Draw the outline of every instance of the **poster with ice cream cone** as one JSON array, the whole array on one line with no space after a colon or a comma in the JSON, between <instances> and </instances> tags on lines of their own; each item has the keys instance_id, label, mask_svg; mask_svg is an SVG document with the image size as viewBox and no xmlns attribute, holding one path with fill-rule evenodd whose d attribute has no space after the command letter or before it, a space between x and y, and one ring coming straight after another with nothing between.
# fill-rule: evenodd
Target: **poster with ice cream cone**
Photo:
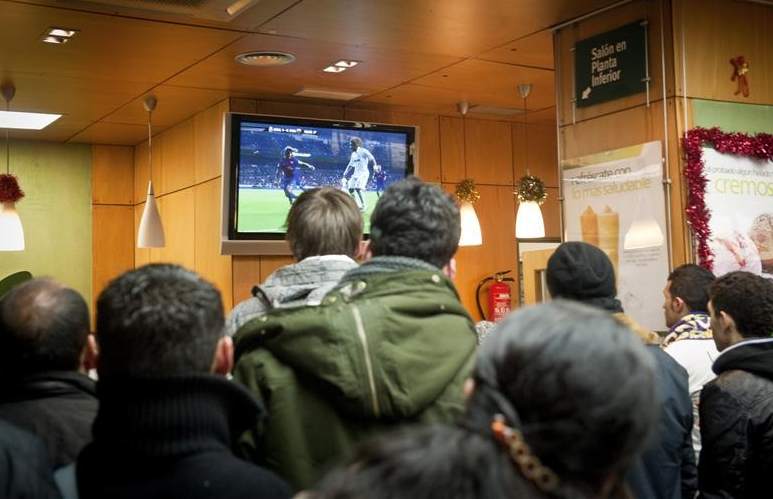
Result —
<instances>
[{"instance_id":1,"label":"poster with ice cream cone","mask_svg":"<svg viewBox=\"0 0 773 499\"><path fill-rule=\"evenodd\" d=\"M709 225L711 232L709 245L714 256L713 272L718 276L737 270L747 271L773 279L773 164L769 161L758 160L747 157L720 153L706 146L703 150L704 174L707 181L704 201L711 214Z\"/></svg>"},{"instance_id":2,"label":"poster with ice cream cone","mask_svg":"<svg viewBox=\"0 0 773 499\"><path fill-rule=\"evenodd\" d=\"M652 329L660 330L665 328L662 306L662 290L668 275L668 257L665 197L663 187L661 142L643 144L568 160L562 162L562 182L564 201L564 241L585 241L602 249L610 259L615 270L618 295L625 311L638 322Z\"/></svg>"}]
</instances>

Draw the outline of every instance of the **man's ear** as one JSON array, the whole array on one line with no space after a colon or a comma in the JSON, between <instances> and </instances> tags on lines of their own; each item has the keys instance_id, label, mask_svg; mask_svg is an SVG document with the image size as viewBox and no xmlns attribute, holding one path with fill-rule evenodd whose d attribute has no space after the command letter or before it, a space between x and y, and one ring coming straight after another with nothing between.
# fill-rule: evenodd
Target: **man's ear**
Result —
<instances>
[{"instance_id":1,"label":"man's ear","mask_svg":"<svg viewBox=\"0 0 773 499\"><path fill-rule=\"evenodd\" d=\"M81 355L81 364L80 368L81 372L86 373L93 369L96 369L99 355L97 342L94 334L89 333Z\"/></svg>"},{"instance_id":2,"label":"man's ear","mask_svg":"<svg viewBox=\"0 0 773 499\"><path fill-rule=\"evenodd\" d=\"M672 300L672 308L676 313L681 314L685 314L689 312L686 302L682 298L678 297L674 297Z\"/></svg>"},{"instance_id":3,"label":"man's ear","mask_svg":"<svg viewBox=\"0 0 773 499\"><path fill-rule=\"evenodd\" d=\"M472 378L467 378L463 386L463 391L465 398L469 399L475 390L476 385L474 379Z\"/></svg>"},{"instance_id":4,"label":"man's ear","mask_svg":"<svg viewBox=\"0 0 773 499\"><path fill-rule=\"evenodd\" d=\"M359 245L358 251L355 260L360 261L366 261L372 258L372 254L370 246L370 240L362 240Z\"/></svg>"},{"instance_id":5,"label":"man's ear","mask_svg":"<svg viewBox=\"0 0 773 499\"><path fill-rule=\"evenodd\" d=\"M442 268L442 272L450 279L454 279L456 275L456 262L455 257L452 257L446 265Z\"/></svg>"},{"instance_id":6,"label":"man's ear","mask_svg":"<svg viewBox=\"0 0 773 499\"><path fill-rule=\"evenodd\" d=\"M226 376L231 372L234 366L234 348L232 338L229 336L222 336L218 342L215 351L212 367L212 373Z\"/></svg>"},{"instance_id":7,"label":"man's ear","mask_svg":"<svg viewBox=\"0 0 773 499\"><path fill-rule=\"evenodd\" d=\"M718 323L723 332L733 332L737 331L735 322L732 316L731 316L724 311L720 311L717 320Z\"/></svg>"}]
</instances>

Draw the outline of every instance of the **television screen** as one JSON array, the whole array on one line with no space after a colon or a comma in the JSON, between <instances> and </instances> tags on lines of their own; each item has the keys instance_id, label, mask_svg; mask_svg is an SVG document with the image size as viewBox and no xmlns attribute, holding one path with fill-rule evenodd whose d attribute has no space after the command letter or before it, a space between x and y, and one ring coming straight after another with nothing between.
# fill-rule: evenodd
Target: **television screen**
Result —
<instances>
[{"instance_id":1,"label":"television screen","mask_svg":"<svg viewBox=\"0 0 773 499\"><path fill-rule=\"evenodd\" d=\"M229 239L280 239L284 237L286 216L293 202L304 190L324 186L338 188L350 194L363 214L365 231L369 233L369 219L377 200L387 186L413 173L413 148L415 128L411 127L250 115L231 113L226 140L230 145L230 169Z\"/></svg>"}]
</instances>

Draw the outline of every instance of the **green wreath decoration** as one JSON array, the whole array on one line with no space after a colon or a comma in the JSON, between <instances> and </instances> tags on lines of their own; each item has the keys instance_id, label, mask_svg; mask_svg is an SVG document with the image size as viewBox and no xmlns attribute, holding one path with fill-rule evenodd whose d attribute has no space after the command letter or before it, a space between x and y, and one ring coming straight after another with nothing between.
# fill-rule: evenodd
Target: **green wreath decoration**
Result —
<instances>
[{"instance_id":1,"label":"green wreath decoration","mask_svg":"<svg viewBox=\"0 0 773 499\"><path fill-rule=\"evenodd\" d=\"M538 177L531 175L526 175L519 179L516 192L519 202L536 202L540 205L543 204L547 197L547 193L543 181Z\"/></svg>"}]
</instances>

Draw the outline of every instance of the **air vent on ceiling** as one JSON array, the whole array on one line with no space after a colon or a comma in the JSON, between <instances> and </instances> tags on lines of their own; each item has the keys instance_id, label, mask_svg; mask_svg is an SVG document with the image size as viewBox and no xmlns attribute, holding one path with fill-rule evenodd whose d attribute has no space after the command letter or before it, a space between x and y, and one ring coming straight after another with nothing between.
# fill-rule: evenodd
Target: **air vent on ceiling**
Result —
<instances>
[{"instance_id":1,"label":"air vent on ceiling","mask_svg":"<svg viewBox=\"0 0 773 499\"><path fill-rule=\"evenodd\" d=\"M236 61L242 64L253 66L267 67L270 66L278 66L288 64L295 60L295 56L289 53L272 51L254 51L240 54L235 57Z\"/></svg>"},{"instance_id":2,"label":"air vent on ceiling","mask_svg":"<svg viewBox=\"0 0 773 499\"><path fill-rule=\"evenodd\" d=\"M349 101L359 97L363 94L358 93L316 88L305 88L293 95L297 96L314 98Z\"/></svg>"},{"instance_id":3,"label":"air vent on ceiling","mask_svg":"<svg viewBox=\"0 0 773 499\"><path fill-rule=\"evenodd\" d=\"M117 8L149 11L156 14L171 15L182 15L205 20L224 22L231 21L250 7L256 4L261 0L86 0L84 2Z\"/></svg>"}]
</instances>

